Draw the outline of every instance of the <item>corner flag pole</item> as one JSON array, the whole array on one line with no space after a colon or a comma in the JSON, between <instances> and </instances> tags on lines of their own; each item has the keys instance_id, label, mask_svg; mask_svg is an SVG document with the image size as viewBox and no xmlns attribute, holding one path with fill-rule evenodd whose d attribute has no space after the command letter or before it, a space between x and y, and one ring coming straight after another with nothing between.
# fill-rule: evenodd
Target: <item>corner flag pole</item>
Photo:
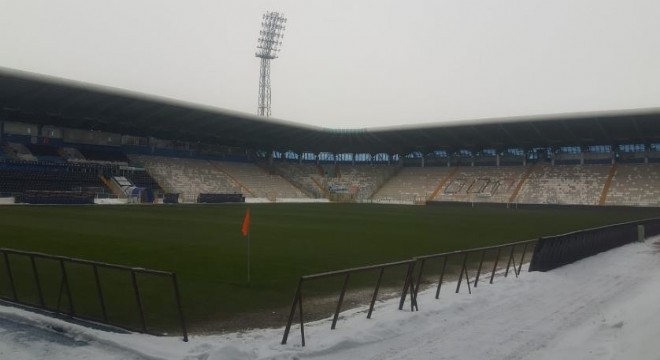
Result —
<instances>
[{"instance_id":1,"label":"corner flag pole","mask_svg":"<svg viewBox=\"0 0 660 360\"><path fill-rule=\"evenodd\" d=\"M250 282L250 232L248 229L247 246L247 252L248 256L247 257L247 280L249 284Z\"/></svg>"},{"instance_id":2,"label":"corner flag pole","mask_svg":"<svg viewBox=\"0 0 660 360\"><path fill-rule=\"evenodd\" d=\"M248 284L250 281L250 219L251 217L250 212L250 208L248 207L245 214L242 226L242 235L247 238L247 276Z\"/></svg>"}]
</instances>

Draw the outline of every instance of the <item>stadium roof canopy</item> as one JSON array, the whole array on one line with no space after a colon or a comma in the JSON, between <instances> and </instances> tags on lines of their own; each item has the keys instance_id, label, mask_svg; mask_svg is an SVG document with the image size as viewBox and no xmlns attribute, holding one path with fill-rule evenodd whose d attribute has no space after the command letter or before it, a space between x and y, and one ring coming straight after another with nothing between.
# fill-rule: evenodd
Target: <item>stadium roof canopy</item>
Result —
<instances>
[{"instance_id":1,"label":"stadium roof canopy","mask_svg":"<svg viewBox=\"0 0 660 360\"><path fill-rule=\"evenodd\" d=\"M660 108L475 120L446 123L371 129L335 130L267 118L169 99L9 69L0 68L0 116L6 120L110 132L139 136L152 136L156 138L218 144L256 149L304 152L365 153L406 154L415 151L428 152L440 149L448 150L493 148L497 149L568 146L613 145L624 143L660 143Z\"/></svg>"}]
</instances>

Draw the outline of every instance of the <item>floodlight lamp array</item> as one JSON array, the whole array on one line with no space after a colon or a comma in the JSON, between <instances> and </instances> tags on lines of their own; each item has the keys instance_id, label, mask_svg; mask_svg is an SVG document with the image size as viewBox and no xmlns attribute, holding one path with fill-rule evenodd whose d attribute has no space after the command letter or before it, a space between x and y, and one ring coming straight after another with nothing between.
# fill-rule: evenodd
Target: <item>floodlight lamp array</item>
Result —
<instances>
[{"instance_id":1,"label":"floodlight lamp array","mask_svg":"<svg viewBox=\"0 0 660 360\"><path fill-rule=\"evenodd\" d=\"M262 17L262 29L260 32L260 36L258 39L256 56L261 58L270 59L277 58L284 35L283 33L286 28L284 24L285 24L287 20L282 13L274 12L266 12Z\"/></svg>"}]
</instances>

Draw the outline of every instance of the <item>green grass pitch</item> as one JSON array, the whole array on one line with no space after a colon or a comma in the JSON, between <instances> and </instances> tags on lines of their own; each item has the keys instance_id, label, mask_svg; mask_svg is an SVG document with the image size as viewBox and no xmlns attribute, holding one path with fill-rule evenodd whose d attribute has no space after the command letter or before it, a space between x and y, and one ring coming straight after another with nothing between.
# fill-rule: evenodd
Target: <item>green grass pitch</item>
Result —
<instances>
[{"instance_id":1,"label":"green grass pitch","mask_svg":"<svg viewBox=\"0 0 660 360\"><path fill-rule=\"evenodd\" d=\"M247 240L239 232L247 204L226 205L146 206L0 206L0 247L62 255L106 262L176 272L179 278L185 310L192 331L237 328L250 325L246 320L264 314L281 322L292 299L297 280L301 275L405 259L415 256L530 239L584 228L649 217L660 216L659 209L522 209L346 204L251 204L251 282L247 284L246 263ZM130 284L127 280L101 273L105 279L109 310L117 318L134 316ZM145 304L149 323L164 322L160 313L172 307L166 284L145 285L144 297L158 299ZM21 284L16 286L23 296L34 299L27 261L17 259L12 265L25 268L16 275ZM82 288L94 286L89 273L75 267L68 271L72 274L72 287ZM52 303L59 283L45 277L43 282ZM1 294L8 295L4 264L0 264ZM56 264L40 263L39 272L57 274ZM94 299L77 299L77 308L89 307L93 313Z\"/></svg>"}]
</instances>

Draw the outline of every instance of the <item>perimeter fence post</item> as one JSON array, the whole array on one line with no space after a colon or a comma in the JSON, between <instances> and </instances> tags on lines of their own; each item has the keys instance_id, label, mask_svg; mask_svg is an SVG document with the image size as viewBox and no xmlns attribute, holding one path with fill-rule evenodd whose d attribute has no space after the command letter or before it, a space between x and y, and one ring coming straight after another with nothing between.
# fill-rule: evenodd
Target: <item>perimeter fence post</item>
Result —
<instances>
[{"instance_id":1,"label":"perimeter fence post","mask_svg":"<svg viewBox=\"0 0 660 360\"><path fill-rule=\"evenodd\" d=\"M16 290L13 276L8 254L6 251L3 251L3 255L6 269L9 281L10 287L14 301L18 302L18 299Z\"/></svg>"},{"instance_id":2,"label":"perimeter fence post","mask_svg":"<svg viewBox=\"0 0 660 360\"><path fill-rule=\"evenodd\" d=\"M143 331L146 332L147 328L146 326L146 322L143 305L137 281L135 270L131 268L130 272L131 274L132 284L134 291L135 298L137 305L140 317L141 326Z\"/></svg>"},{"instance_id":3,"label":"perimeter fence post","mask_svg":"<svg viewBox=\"0 0 660 360\"><path fill-rule=\"evenodd\" d=\"M478 284L479 279L486 253L486 250L483 250L481 256L477 272L475 279L474 286L476 288Z\"/></svg>"},{"instance_id":4,"label":"perimeter fence post","mask_svg":"<svg viewBox=\"0 0 660 360\"><path fill-rule=\"evenodd\" d=\"M414 266L415 262L413 261L409 263L405 278L399 305L399 310L402 310L405 303L406 298L409 287L414 285L411 284L412 280L412 274L414 271ZM411 309L412 307L413 306L411 302ZM411 301L412 303L412 298Z\"/></svg>"},{"instance_id":5,"label":"perimeter fence post","mask_svg":"<svg viewBox=\"0 0 660 360\"><path fill-rule=\"evenodd\" d=\"M500 255L501 255L501 247L498 247L492 271L489 284L492 284L497 267Z\"/></svg>"},{"instance_id":6,"label":"perimeter fence post","mask_svg":"<svg viewBox=\"0 0 660 360\"><path fill-rule=\"evenodd\" d=\"M331 327L334 330L336 327L336 325L340 311L341 307L347 287L350 276L350 272L348 272L345 277L343 285L337 305L335 313L333 319Z\"/></svg>"},{"instance_id":7,"label":"perimeter fence post","mask_svg":"<svg viewBox=\"0 0 660 360\"><path fill-rule=\"evenodd\" d=\"M421 259L421 261L417 278L416 284L414 289L414 293L415 303L417 303L416 301L418 292L421 284L422 274L423 276L423 271L426 259Z\"/></svg>"},{"instance_id":8,"label":"perimeter fence post","mask_svg":"<svg viewBox=\"0 0 660 360\"><path fill-rule=\"evenodd\" d=\"M96 264L92 264L93 271L97 290L97 295L102 312L103 320L107 323L108 323L108 319L106 306L103 293L97 266Z\"/></svg>"},{"instance_id":9,"label":"perimeter fence post","mask_svg":"<svg viewBox=\"0 0 660 360\"><path fill-rule=\"evenodd\" d=\"M642 224L638 225L637 226L637 239L640 243L641 242L645 241L645 226Z\"/></svg>"},{"instance_id":10,"label":"perimeter fence post","mask_svg":"<svg viewBox=\"0 0 660 360\"><path fill-rule=\"evenodd\" d=\"M522 268L522 267L527 249L528 245L526 242L523 247L523 249L519 264L518 268L517 275L520 275Z\"/></svg>"},{"instance_id":11,"label":"perimeter fence post","mask_svg":"<svg viewBox=\"0 0 660 360\"><path fill-rule=\"evenodd\" d=\"M448 260L449 255L445 255L442 267L438 284L436 292L435 298L438 299L443 281L444 275Z\"/></svg>"},{"instance_id":12,"label":"perimeter fence post","mask_svg":"<svg viewBox=\"0 0 660 360\"><path fill-rule=\"evenodd\" d=\"M377 296L381 283L385 268L381 266L378 279L375 288L370 305L370 307L367 315L367 319L370 319L372 314Z\"/></svg>"},{"instance_id":13,"label":"perimeter fence post","mask_svg":"<svg viewBox=\"0 0 660 360\"><path fill-rule=\"evenodd\" d=\"M68 277L63 259L60 259L59 264L60 262L60 267L63 281L61 285L65 287L70 307L70 316L74 316L75 315L74 304L72 297L70 286L69 282ZM59 309L59 304L58 306L58 311Z\"/></svg>"},{"instance_id":14,"label":"perimeter fence post","mask_svg":"<svg viewBox=\"0 0 660 360\"><path fill-rule=\"evenodd\" d=\"M296 306L302 302L301 291L302 289L303 279L302 276L299 280L294 297L290 313L288 318L283 337L281 344L286 344L290 330L296 310ZM300 304L301 320L301 332L303 347L304 345L304 332L302 328L303 324L302 311L302 304Z\"/></svg>"},{"instance_id":15,"label":"perimeter fence post","mask_svg":"<svg viewBox=\"0 0 660 360\"><path fill-rule=\"evenodd\" d=\"M188 335L181 299L176 273L172 273L171 276L173 284L178 313L181 327L183 335L183 341L186 342L188 341Z\"/></svg>"},{"instance_id":16,"label":"perimeter fence post","mask_svg":"<svg viewBox=\"0 0 660 360\"><path fill-rule=\"evenodd\" d=\"M515 245L512 245L511 248L510 254L506 269L505 273L505 277L508 277L509 270L513 259L515 247ZM515 268L515 263L514 265L514 270Z\"/></svg>"},{"instance_id":17,"label":"perimeter fence post","mask_svg":"<svg viewBox=\"0 0 660 360\"><path fill-rule=\"evenodd\" d=\"M41 308L45 308L45 304L42 291L40 280L35 260L34 255L29 255L29 256L31 263L34 278L40 304Z\"/></svg>"},{"instance_id":18,"label":"perimeter fence post","mask_svg":"<svg viewBox=\"0 0 660 360\"><path fill-rule=\"evenodd\" d=\"M460 287L463 279L463 275L466 270L466 264L469 252L465 252L463 259L463 261L460 274L459 273L459 278L457 284L456 291L454 292L459 293Z\"/></svg>"}]
</instances>

